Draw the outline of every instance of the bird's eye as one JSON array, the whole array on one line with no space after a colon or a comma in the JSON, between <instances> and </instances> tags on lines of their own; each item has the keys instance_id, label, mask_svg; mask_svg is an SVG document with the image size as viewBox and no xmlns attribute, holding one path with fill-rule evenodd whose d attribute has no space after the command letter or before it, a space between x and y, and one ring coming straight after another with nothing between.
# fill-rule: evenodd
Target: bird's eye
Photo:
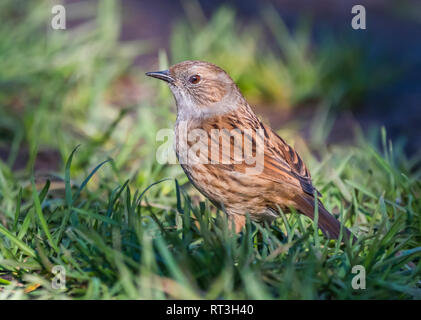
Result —
<instances>
[{"instance_id":1,"label":"bird's eye","mask_svg":"<svg viewBox=\"0 0 421 320\"><path fill-rule=\"evenodd\" d=\"M201 78L199 75L194 75L189 78L189 82L193 84L196 84L200 82Z\"/></svg>"}]
</instances>

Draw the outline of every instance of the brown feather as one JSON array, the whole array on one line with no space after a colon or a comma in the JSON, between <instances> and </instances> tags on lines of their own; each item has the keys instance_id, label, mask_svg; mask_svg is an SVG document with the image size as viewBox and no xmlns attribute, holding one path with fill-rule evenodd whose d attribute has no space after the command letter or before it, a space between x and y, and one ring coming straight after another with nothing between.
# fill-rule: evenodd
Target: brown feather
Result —
<instances>
[{"instance_id":1,"label":"brown feather","mask_svg":"<svg viewBox=\"0 0 421 320\"><path fill-rule=\"evenodd\" d=\"M219 154L213 156L209 146L208 153L208 161L215 160L219 162L214 164L197 165L211 176L223 181L222 177L229 177L231 182L223 192L227 194L233 190L237 191L234 197L228 197L223 204L229 210L236 212L235 220L241 220L243 226L245 210L232 210L238 206L245 208L252 185L260 187L258 205L249 209L252 218L257 221L264 221L258 217L265 209L274 208L277 204L286 211L291 204L301 213L314 220L314 193L316 189L312 185L310 173L296 151L274 132L255 117L248 108L242 108L231 113L207 119L193 125L188 129L200 128L208 132L208 146L212 141L219 144ZM265 133L264 146L264 168L262 173L253 177L253 181L244 177L246 168L251 167L244 162L235 163L233 155L233 147L225 150L222 146L222 140L235 128L242 128L239 134L243 134L244 129L263 129ZM319 221L318 225L325 235L332 238L338 238L340 230L340 223L324 207L319 200ZM214 182L202 183L197 183L197 179L193 178L195 186L214 202L219 200L209 188L215 189ZM218 141L211 137L210 133L212 129L218 129L223 138ZM231 161L227 164L220 163L224 156ZM238 197L238 193L245 188L243 197ZM243 121L243 114L247 114L247 122ZM344 234L349 236L349 230L345 228ZM184 166L190 177L192 173ZM224 154L228 149L230 154ZM241 174L235 176L229 173Z\"/></svg>"},{"instance_id":2,"label":"brown feather","mask_svg":"<svg viewBox=\"0 0 421 320\"><path fill-rule=\"evenodd\" d=\"M309 218L314 219L314 196L320 197L320 193L313 186L310 173L298 153L268 126L262 123L254 113L228 74L220 68L210 63L199 61L185 61L171 67L168 72L169 84L177 103L176 142L176 152L178 157L194 146L205 152L199 154L201 161L197 163L180 163L192 184L213 203L226 211L230 220L235 225L237 233L244 226L246 212L254 220L259 222L266 221L270 222L277 217L277 206L286 211L292 206ZM244 159L236 159L234 155L241 147L240 153L244 154L246 142L251 142L252 156L258 155L260 138L257 134L258 131L263 133L263 170L251 175L248 170L255 166ZM317 200L319 216L318 225L324 234L336 239L340 233L340 223L326 210L318 198ZM188 141L187 145L180 146L181 137L178 128L186 121L188 134L195 129L202 129L206 134L203 141ZM199 83L189 81L192 75L201 77ZM217 144L219 151L212 150L212 142ZM219 131L220 136L213 136L214 129ZM350 236L348 229L344 228L346 237ZM224 141L229 143L228 148L224 148ZM240 146L233 143L241 140ZM250 129L252 133L246 133ZM233 137L228 135L234 133Z\"/></svg>"}]
</instances>

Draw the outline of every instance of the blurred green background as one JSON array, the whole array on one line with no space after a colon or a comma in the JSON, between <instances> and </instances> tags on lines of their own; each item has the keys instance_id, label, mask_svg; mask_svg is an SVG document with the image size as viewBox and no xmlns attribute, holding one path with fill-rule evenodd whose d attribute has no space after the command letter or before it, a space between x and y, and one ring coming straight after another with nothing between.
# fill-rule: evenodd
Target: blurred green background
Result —
<instances>
[{"instance_id":1,"label":"blurred green background","mask_svg":"<svg viewBox=\"0 0 421 320\"><path fill-rule=\"evenodd\" d=\"M5 0L0 3L0 210L0 298L17 298L268 298L346 299L355 298L420 298L419 262L421 225L420 210L420 151L421 91L419 77L421 69L421 19L418 1L359 1L367 8L367 29L358 31L351 29L351 1L227 1L64 1L67 18L67 30L53 30L50 25L52 1ZM232 76L255 111L297 149L311 169L315 185L323 192L325 205L365 241L352 249L330 244L313 230L311 222L295 216L282 217L269 231L252 224L239 241L235 241L213 210L190 185L179 166L157 164L155 154L159 144L155 139L158 129L172 128L175 119L173 98L165 85L147 78L144 74L187 59L205 60L221 66ZM350 286L350 268L358 262L366 266L374 285L362 293L356 293ZM68 276L67 289L57 291L48 286L54 264L66 265ZM210 267L215 257L221 258Z\"/></svg>"}]
</instances>

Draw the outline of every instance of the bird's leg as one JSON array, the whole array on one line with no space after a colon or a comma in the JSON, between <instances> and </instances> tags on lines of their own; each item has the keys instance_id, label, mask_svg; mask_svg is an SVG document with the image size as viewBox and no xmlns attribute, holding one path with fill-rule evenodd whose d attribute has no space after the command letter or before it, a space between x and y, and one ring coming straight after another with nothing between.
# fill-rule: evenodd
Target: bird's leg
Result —
<instances>
[{"instance_id":1,"label":"bird's leg","mask_svg":"<svg viewBox=\"0 0 421 320\"><path fill-rule=\"evenodd\" d=\"M241 232L244 227L246 223L246 216L242 215L234 214L229 214L228 217L229 223L229 227L232 229L234 227L236 233L237 233Z\"/></svg>"}]
</instances>

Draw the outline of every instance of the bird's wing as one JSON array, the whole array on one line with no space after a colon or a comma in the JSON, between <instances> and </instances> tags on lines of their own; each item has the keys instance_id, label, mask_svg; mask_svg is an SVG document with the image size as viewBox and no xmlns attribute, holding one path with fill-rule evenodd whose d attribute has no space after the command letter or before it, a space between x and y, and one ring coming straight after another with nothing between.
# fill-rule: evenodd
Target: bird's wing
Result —
<instances>
[{"instance_id":1,"label":"bird's wing","mask_svg":"<svg viewBox=\"0 0 421 320\"><path fill-rule=\"evenodd\" d=\"M265 137L269 143L265 143L265 172L271 176L279 176L279 171L276 164L281 163L287 163L289 170L288 174L290 175L298 181L303 191L309 195L313 195L316 189L312 184L310 172L309 171L300 157L295 150L291 147L275 132L269 127L262 123L261 125L265 132ZM320 196L320 193L316 193Z\"/></svg>"},{"instance_id":2,"label":"bird's wing","mask_svg":"<svg viewBox=\"0 0 421 320\"><path fill-rule=\"evenodd\" d=\"M306 193L313 196L315 189L311 181L310 173L304 163L294 149L289 146L286 142L269 127L265 125L256 118L251 116L247 117L249 123L238 123L245 117L233 116L235 115L221 118L216 118L204 124L204 129L209 130L212 128L219 129L221 134L232 135L235 128L245 128L262 129L264 135L263 139L264 147L263 170L258 174L258 178L282 184L287 184L295 189L301 189ZM241 172L244 173L246 169L251 167L255 164L249 165L244 162L236 163L233 158L233 148L224 148L221 144L223 140L213 142L219 144L218 164L213 165L224 170ZM256 130L254 130L252 135L240 130L239 134L244 136L244 145L247 138L250 140L253 147L253 154L256 154L256 140ZM226 164L220 162L224 157L230 159L231 163ZM225 141L230 141L230 138L225 138ZM210 143L213 138L209 138ZM225 128L227 131L220 130Z\"/></svg>"},{"instance_id":3,"label":"bird's wing","mask_svg":"<svg viewBox=\"0 0 421 320\"><path fill-rule=\"evenodd\" d=\"M314 195L321 196L312 184L310 172L294 149L289 146L286 142L269 127L260 122L251 111L243 109L244 114L234 114L223 117L217 117L211 121L207 121L202 124L203 128L208 132L213 128L222 133L222 141L228 142L228 148L224 148L219 138L216 139L208 135L208 145L217 144L219 148L218 152L208 154L208 161L217 160L207 170L219 170L239 173L230 176L236 180L242 179L244 172L247 177L244 181L258 185L263 194L267 191L275 192L282 191L267 203L267 207L275 210L274 205L293 205L299 212L314 220L315 210L315 200ZM246 152L245 147L247 140L252 142L252 154L258 159L257 153L262 151L257 146L261 140L258 135L263 139L263 168L252 180L247 172L254 164L248 164L246 160L237 162L232 155L237 148L243 148L244 156ZM319 198L317 202L318 212L318 227L329 237L338 239L341 229L341 225L324 207ZM344 228L344 238L353 237L348 229ZM244 139L240 147L230 141ZM238 128L246 129L253 128L251 134L245 130L233 131ZM229 163L221 163L222 158L228 159ZM262 199L265 201L270 199Z\"/></svg>"}]
</instances>

